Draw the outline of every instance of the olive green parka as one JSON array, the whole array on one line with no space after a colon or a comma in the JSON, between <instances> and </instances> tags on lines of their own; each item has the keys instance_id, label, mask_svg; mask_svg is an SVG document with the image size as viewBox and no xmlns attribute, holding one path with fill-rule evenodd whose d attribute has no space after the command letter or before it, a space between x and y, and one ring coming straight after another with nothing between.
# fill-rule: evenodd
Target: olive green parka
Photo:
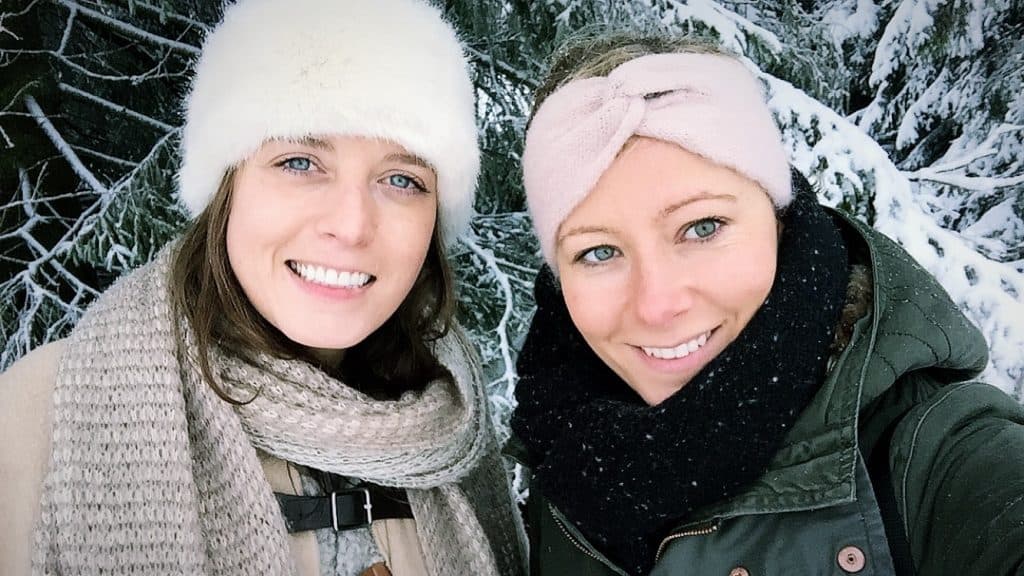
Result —
<instances>
[{"instance_id":1,"label":"olive green parka","mask_svg":"<svg viewBox=\"0 0 1024 576\"><path fill-rule=\"evenodd\" d=\"M838 356L825 382L803 413L762 478L735 497L695 513L663 536L652 576L866 575L915 574L931 576L1024 575L1024 408L1000 390L985 383L967 381L984 369L988 351L981 333L967 321L938 283L899 246L866 225L836 213L853 261L869 267L874 282L870 309L855 325L849 342ZM533 481L527 507L533 576L587 576L627 574L597 551L543 495Z\"/></svg>"}]
</instances>

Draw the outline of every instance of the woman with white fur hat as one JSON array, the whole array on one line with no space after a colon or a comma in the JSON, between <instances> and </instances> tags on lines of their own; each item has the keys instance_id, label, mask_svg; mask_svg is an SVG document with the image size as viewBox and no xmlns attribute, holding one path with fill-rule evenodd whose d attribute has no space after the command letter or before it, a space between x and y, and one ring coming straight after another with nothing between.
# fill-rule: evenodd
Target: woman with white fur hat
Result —
<instances>
[{"instance_id":1,"label":"woman with white fur hat","mask_svg":"<svg viewBox=\"0 0 1024 576\"><path fill-rule=\"evenodd\" d=\"M933 278L899 247L861 222L819 206L807 181L791 168L760 84L740 60L686 39L615 34L583 37L556 55L549 76L538 93L523 156L524 185L546 265L536 283L537 310L518 361L517 401L512 423L520 459L532 469L528 507L533 575L720 575L842 574L906 575L1021 574L1024 551L1024 408L992 385L967 381L985 367L986 343Z\"/></svg>"},{"instance_id":2,"label":"woman with white fur hat","mask_svg":"<svg viewBox=\"0 0 1024 576\"><path fill-rule=\"evenodd\" d=\"M94 303L68 338L30 353L0 377L4 400L0 407L0 518L0 574L44 574L406 575L523 574L525 563L522 528L492 431L474 354L453 321L452 281L444 249L468 225L479 164L473 88L459 40L437 9L416 0L242 0L229 6L204 43L186 105L179 184L180 199L194 218L181 238L162 251L153 262L120 280Z\"/></svg>"}]
</instances>

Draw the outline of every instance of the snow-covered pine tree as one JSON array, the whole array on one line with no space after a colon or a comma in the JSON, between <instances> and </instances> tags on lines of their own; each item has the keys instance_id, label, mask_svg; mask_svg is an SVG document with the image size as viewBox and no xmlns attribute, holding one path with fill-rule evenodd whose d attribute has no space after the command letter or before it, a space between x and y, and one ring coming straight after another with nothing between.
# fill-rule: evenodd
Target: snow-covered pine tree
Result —
<instances>
[{"instance_id":1,"label":"snow-covered pine tree","mask_svg":"<svg viewBox=\"0 0 1024 576\"><path fill-rule=\"evenodd\" d=\"M901 242L934 273L989 337L993 360L986 377L1024 400L1024 327L1010 319L1022 317L1024 282L1022 199L1021 9L1018 2L909 1L873 3L860 0L713 3L709 0L544 0L446 0L444 9L464 32L475 74L484 162L473 232L452 254L461 284L462 319L480 348L499 425L507 422L515 380L514 357L532 311L531 284L539 260L520 189L518 161L532 92L551 50L566 34L601 24L713 36L759 69L797 166L820 185L822 201L847 209ZM0 277L0 369L31 347L64 335L87 304L119 274L149 259L183 225L184 217L171 201L180 98L203 32L219 15L213 5L195 0L62 0L0 8L1 75L0 141L3 195L0 247L7 273Z\"/></svg>"}]
</instances>

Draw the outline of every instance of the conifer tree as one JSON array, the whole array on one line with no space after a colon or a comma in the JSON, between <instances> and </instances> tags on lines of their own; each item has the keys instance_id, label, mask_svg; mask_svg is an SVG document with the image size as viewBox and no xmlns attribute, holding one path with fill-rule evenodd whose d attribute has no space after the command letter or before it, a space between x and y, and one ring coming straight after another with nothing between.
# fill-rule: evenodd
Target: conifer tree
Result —
<instances>
[{"instance_id":1,"label":"conifer tree","mask_svg":"<svg viewBox=\"0 0 1024 576\"><path fill-rule=\"evenodd\" d=\"M460 283L461 320L480 347L497 421L507 422L515 383L514 359L533 309L531 287L539 259L521 189L519 159L532 96L552 50L567 36L603 26L696 35L717 41L758 71L796 166L817 185L823 202L847 210L900 242L935 275L988 338L993 358L985 378L1024 401L1024 326L1012 319L1024 317L1024 11L1019 0L986 2L905 0L875 3L858 0L804 0L797 2L682 0L445 0L441 6L463 33L477 89L483 168L472 231L451 253ZM23 0L0 7L0 370L36 345L65 336L87 305L118 276L147 261L183 227L187 219L173 200L181 100L204 33L220 15L216 4L197 0Z\"/></svg>"}]
</instances>

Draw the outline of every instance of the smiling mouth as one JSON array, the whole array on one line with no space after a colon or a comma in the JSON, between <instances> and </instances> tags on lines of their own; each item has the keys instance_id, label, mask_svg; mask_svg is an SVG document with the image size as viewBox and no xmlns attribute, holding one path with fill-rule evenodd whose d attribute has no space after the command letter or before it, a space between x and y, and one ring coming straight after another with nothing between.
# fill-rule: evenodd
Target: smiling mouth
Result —
<instances>
[{"instance_id":1,"label":"smiling mouth","mask_svg":"<svg viewBox=\"0 0 1024 576\"><path fill-rule=\"evenodd\" d=\"M701 348L707 341L714 330L703 333L697 337L673 347L666 348L643 346L639 347L647 356L660 359L676 359L685 357Z\"/></svg>"},{"instance_id":2,"label":"smiling mouth","mask_svg":"<svg viewBox=\"0 0 1024 576\"><path fill-rule=\"evenodd\" d=\"M327 287L353 289L363 287L375 281L376 277L365 272L341 270L289 260L285 263L296 275L309 282Z\"/></svg>"}]
</instances>

